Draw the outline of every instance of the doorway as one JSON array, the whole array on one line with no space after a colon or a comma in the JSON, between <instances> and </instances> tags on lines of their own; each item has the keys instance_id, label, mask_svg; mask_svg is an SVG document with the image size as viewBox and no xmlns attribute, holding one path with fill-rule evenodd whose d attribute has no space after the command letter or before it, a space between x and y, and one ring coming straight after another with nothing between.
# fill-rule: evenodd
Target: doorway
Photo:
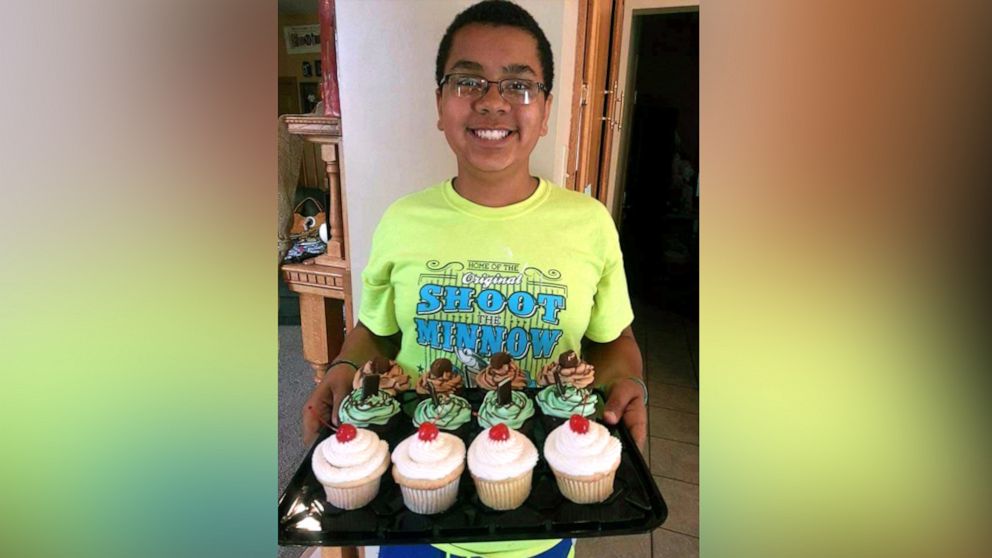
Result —
<instances>
[{"instance_id":1,"label":"doorway","mask_svg":"<svg viewBox=\"0 0 992 558\"><path fill-rule=\"evenodd\" d=\"M631 61L628 79L629 127L625 148L620 150L615 195L615 216L618 222L631 294L645 303L676 313L696 323L698 311L699 151L698 53L699 9L683 10L633 14L630 49Z\"/></svg>"}]
</instances>

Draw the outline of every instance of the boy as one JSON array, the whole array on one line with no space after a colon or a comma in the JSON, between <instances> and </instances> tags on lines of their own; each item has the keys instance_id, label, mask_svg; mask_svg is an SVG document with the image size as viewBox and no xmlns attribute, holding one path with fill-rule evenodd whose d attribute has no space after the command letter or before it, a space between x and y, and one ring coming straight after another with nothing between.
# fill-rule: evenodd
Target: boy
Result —
<instances>
[{"instance_id":1,"label":"boy","mask_svg":"<svg viewBox=\"0 0 992 558\"><path fill-rule=\"evenodd\" d=\"M487 0L467 9L455 18L441 41L436 62L438 126L457 159L458 176L396 201L385 213L375 233L369 262L362 274L362 299L358 323L346 338L340 354L306 403L335 424L340 401L350 392L356 366L379 355L396 360L414 380L442 355L459 365L468 384L490 353L508 352L530 376L531 386L543 366L570 348L596 367L596 383L609 391L603 418L611 424L623 420L640 446L646 438L646 388L641 378L642 362L630 325L633 320L616 229L607 211L597 200L560 188L530 174L529 159L538 139L546 134L552 101L553 61L548 39L529 13L509 1ZM573 552L570 539L435 546L453 555L566 556ZM320 423L305 407L303 417L305 443L311 444ZM385 546L380 556L407 555L436 549Z\"/></svg>"}]
</instances>

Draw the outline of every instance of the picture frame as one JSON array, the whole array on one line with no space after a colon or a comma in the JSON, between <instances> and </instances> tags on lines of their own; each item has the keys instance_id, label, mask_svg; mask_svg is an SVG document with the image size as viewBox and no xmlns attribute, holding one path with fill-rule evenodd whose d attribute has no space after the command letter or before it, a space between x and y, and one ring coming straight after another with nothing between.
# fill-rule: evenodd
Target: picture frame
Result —
<instances>
[{"instance_id":1,"label":"picture frame","mask_svg":"<svg viewBox=\"0 0 992 558\"><path fill-rule=\"evenodd\" d=\"M313 66L310 61L302 61L302 77L314 77Z\"/></svg>"},{"instance_id":2,"label":"picture frame","mask_svg":"<svg viewBox=\"0 0 992 558\"><path fill-rule=\"evenodd\" d=\"M291 54L320 53L320 24L312 24L310 25L285 26L283 28L286 53Z\"/></svg>"}]
</instances>

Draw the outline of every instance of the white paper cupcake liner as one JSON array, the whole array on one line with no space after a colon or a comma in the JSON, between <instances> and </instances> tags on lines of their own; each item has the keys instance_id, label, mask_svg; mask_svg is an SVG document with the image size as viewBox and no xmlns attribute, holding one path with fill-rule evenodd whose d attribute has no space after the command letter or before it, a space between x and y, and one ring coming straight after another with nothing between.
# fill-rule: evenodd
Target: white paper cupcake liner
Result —
<instances>
[{"instance_id":1,"label":"white paper cupcake liner","mask_svg":"<svg viewBox=\"0 0 992 558\"><path fill-rule=\"evenodd\" d=\"M478 495L483 504L495 510L511 510L519 507L525 502L531 491L532 485L533 470L529 470L524 474L517 477L495 481L482 479L472 475Z\"/></svg>"},{"instance_id":2,"label":"white paper cupcake liner","mask_svg":"<svg viewBox=\"0 0 992 558\"><path fill-rule=\"evenodd\" d=\"M400 484L405 506L413 512L426 515L441 513L451 507L455 502L457 498L460 476L456 476L453 481L436 488L413 488Z\"/></svg>"},{"instance_id":3,"label":"white paper cupcake liner","mask_svg":"<svg viewBox=\"0 0 992 558\"><path fill-rule=\"evenodd\" d=\"M604 474L590 477L576 477L561 473L552 468L559 488L564 497L573 502L580 504L599 503L605 501L613 492L614 481L616 472L616 468Z\"/></svg>"},{"instance_id":4,"label":"white paper cupcake liner","mask_svg":"<svg viewBox=\"0 0 992 558\"><path fill-rule=\"evenodd\" d=\"M352 510L360 508L366 505L372 501L378 493L381 479L381 474L367 482L367 483L351 487L337 487L324 485L326 500L334 506L341 509L348 510Z\"/></svg>"}]
</instances>

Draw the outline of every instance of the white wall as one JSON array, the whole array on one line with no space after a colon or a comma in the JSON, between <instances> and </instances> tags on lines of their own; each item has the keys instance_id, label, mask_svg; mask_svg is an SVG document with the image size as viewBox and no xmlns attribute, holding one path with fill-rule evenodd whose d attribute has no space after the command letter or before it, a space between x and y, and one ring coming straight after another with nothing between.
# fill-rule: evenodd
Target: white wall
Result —
<instances>
[{"instance_id":1,"label":"white wall","mask_svg":"<svg viewBox=\"0 0 992 558\"><path fill-rule=\"evenodd\" d=\"M434 69L437 48L446 28L458 13L475 2L471 0L336 0L337 43L343 135L342 171L347 200L349 239L356 314L360 303L360 274L368 260L372 232L386 207L395 199L450 177L456 174L456 161L436 124ZM548 133L537 145L531 159L531 171L561 184L563 175L563 156L567 147L577 12L577 0L517 0L540 24L552 46L555 61L554 100Z\"/></svg>"}]
</instances>

